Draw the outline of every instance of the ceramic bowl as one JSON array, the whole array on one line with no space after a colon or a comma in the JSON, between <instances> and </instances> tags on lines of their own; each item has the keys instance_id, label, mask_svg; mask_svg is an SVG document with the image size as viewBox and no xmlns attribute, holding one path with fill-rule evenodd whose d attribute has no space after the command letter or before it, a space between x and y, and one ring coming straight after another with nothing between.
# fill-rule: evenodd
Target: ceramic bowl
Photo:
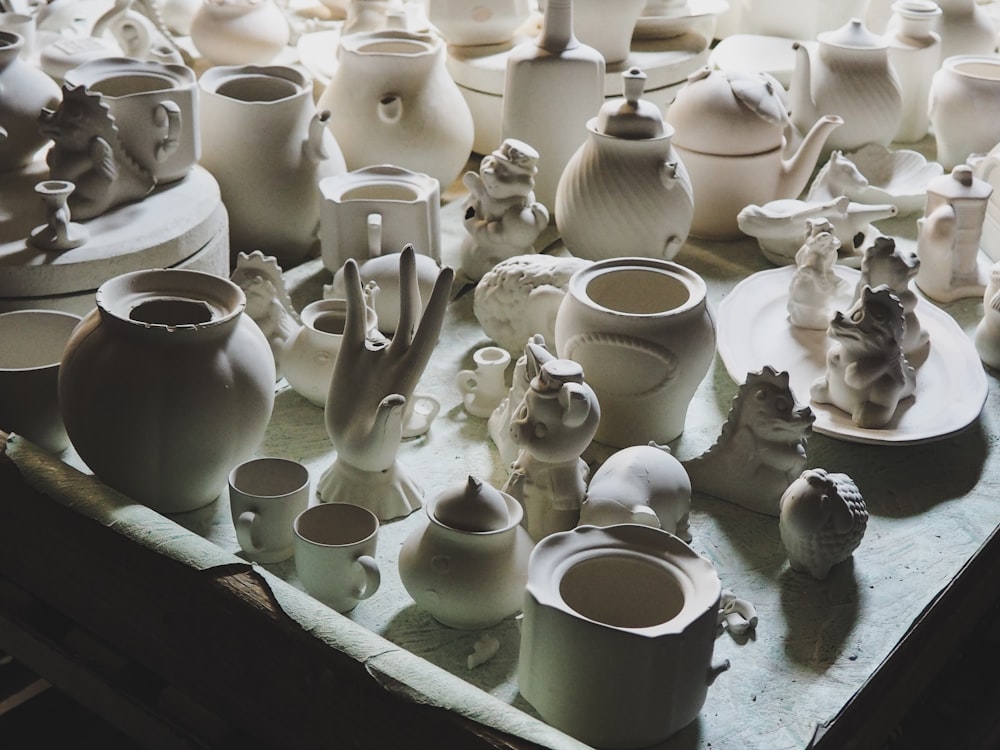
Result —
<instances>
[{"instance_id":1,"label":"ceramic bowl","mask_svg":"<svg viewBox=\"0 0 1000 750\"><path fill-rule=\"evenodd\" d=\"M866 203L890 203L896 205L900 215L923 211L926 200L926 189L929 182L944 173L944 167L937 162L929 161L919 152L904 149L893 151L879 144L870 143L857 150L845 154L869 181L869 185L852 199Z\"/></svg>"}]
</instances>

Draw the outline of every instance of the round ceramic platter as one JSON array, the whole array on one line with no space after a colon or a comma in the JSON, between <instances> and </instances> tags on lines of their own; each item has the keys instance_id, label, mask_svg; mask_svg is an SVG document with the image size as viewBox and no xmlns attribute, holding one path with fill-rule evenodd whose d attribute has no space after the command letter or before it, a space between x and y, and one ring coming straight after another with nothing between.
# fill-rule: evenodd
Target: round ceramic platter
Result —
<instances>
[{"instance_id":1,"label":"round ceramic platter","mask_svg":"<svg viewBox=\"0 0 1000 750\"><path fill-rule=\"evenodd\" d=\"M661 39L683 34L696 24L710 17L719 15L727 11L730 4L724 0L691 0L687 5L688 12L684 15L668 16L644 15L639 17L634 28L633 39Z\"/></svg>"},{"instance_id":2,"label":"round ceramic platter","mask_svg":"<svg viewBox=\"0 0 1000 750\"><path fill-rule=\"evenodd\" d=\"M988 383L976 350L967 336L950 315L921 297L915 311L931 342L927 359L917 370L915 395L902 401L890 425L881 429L864 429L854 424L849 414L832 405L809 402L810 386L826 372L825 355L831 341L824 332L793 327L788 321L786 307L789 286L796 269L789 266L757 272L739 283L718 305L718 352L731 378L741 384L749 372L756 372L766 365L789 372L791 389L799 402L808 402L815 415L814 431L850 442L891 445L909 445L937 440L963 429L978 417L986 400ZM848 291L837 299L836 309L846 311L861 273L839 265L834 271L848 282Z\"/></svg>"}]
</instances>

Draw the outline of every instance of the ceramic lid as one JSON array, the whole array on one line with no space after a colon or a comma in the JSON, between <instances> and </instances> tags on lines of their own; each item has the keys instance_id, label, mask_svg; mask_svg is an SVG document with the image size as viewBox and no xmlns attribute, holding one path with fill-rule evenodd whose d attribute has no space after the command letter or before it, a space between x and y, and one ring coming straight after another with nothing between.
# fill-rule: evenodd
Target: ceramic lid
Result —
<instances>
[{"instance_id":1,"label":"ceramic lid","mask_svg":"<svg viewBox=\"0 0 1000 750\"><path fill-rule=\"evenodd\" d=\"M485 532L496 531L506 528L510 522L508 506L503 493L490 485L475 477L470 475L464 485L443 491L433 502L433 517L441 524L458 530L470 532Z\"/></svg>"},{"instance_id":2,"label":"ceramic lid","mask_svg":"<svg viewBox=\"0 0 1000 750\"><path fill-rule=\"evenodd\" d=\"M817 39L821 45L842 48L872 50L887 49L888 43L885 37L875 34L868 29L860 19L854 17L843 26L836 29L818 34Z\"/></svg>"},{"instance_id":3,"label":"ceramic lid","mask_svg":"<svg viewBox=\"0 0 1000 750\"><path fill-rule=\"evenodd\" d=\"M675 128L673 143L689 150L718 155L742 155L762 153L782 146L784 130L788 120L784 89L773 77L765 73L751 73L734 70L726 71L713 70L706 66L690 76L667 111L665 120Z\"/></svg>"},{"instance_id":4,"label":"ceramic lid","mask_svg":"<svg viewBox=\"0 0 1000 750\"><path fill-rule=\"evenodd\" d=\"M609 100L601 108L596 119L595 130L606 135L633 140L662 137L665 133L664 122L658 106L647 100L641 99L646 83L646 74L637 67L632 67L622 73L624 97Z\"/></svg>"},{"instance_id":5,"label":"ceramic lid","mask_svg":"<svg viewBox=\"0 0 1000 750\"><path fill-rule=\"evenodd\" d=\"M930 181L927 186L927 193L936 195L949 200L961 199L978 200L986 200L991 196L993 189L990 184L975 177L972 168L966 164L961 164L954 167L951 173L938 177Z\"/></svg>"}]
</instances>

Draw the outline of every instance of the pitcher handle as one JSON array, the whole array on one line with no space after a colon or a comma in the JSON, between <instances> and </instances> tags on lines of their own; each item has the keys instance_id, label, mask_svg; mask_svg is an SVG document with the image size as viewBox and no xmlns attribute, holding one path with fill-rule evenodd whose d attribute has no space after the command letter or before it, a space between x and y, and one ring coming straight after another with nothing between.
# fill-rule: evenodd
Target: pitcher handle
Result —
<instances>
[{"instance_id":1,"label":"pitcher handle","mask_svg":"<svg viewBox=\"0 0 1000 750\"><path fill-rule=\"evenodd\" d=\"M164 161L179 149L182 120L181 108L173 100L166 100L159 103L154 111L153 121L156 127L167 132L156 146L155 157L158 162Z\"/></svg>"}]
</instances>

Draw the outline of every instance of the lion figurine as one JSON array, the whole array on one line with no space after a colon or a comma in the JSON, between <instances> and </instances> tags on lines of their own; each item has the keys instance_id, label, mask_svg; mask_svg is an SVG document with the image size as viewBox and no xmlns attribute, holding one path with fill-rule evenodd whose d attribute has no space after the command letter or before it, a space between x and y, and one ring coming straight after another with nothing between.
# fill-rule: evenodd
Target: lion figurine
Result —
<instances>
[{"instance_id":1,"label":"lion figurine","mask_svg":"<svg viewBox=\"0 0 1000 750\"><path fill-rule=\"evenodd\" d=\"M885 428L892 421L900 401L912 395L915 389L915 372L908 362L902 348L905 331L904 306L886 284L874 287L865 286L858 301L845 314L838 311L829 325L828 335L834 342L827 352L826 373L811 386L811 398L815 403L832 404L850 414L853 421L858 427L869 429Z\"/></svg>"},{"instance_id":2,"label":"lion figurine","mask_svg":"<svg viewBox=\"0 0 1000 750\"><path fill-rule=\"evenodd\" d=\"M789 289L787 308L790 323L796 327L825 331L832 316L833 303L838 294L847 288L848 283L836 274L834 268L841 244L834 233L832 225L827 219L807 219L807 228L804 243L795 256L796 268Z\"/></svg>"},{"instance_id":3,"label":"lion figurine","mask_svg":"<svg viewBox=\"0 0 1000 750\"><path fill-rule=\"evenodd\" d=\"M791 481L801 473L806 464L806 443L811 433L814 416L810 407L798 404L789 386L789 374L766 366L760 372L749 374L733 399L729 415L716 442L704 454L683 463L689 475L693 489L734 503L753 511L773 516L779 515L779 499Z\"/></svg>"},{"instance_id":4,"label":"lion figurine","mask_svg":"<svg viewBox=\"0 0 1000 750\"><path fill-rule=\"evenodd\" d=\"M301 321L287 292L282 270L274 256L265 256L259 249L250 253L240 252L230 279L244 291L246 298L246 312L258 325L268 341L275 359L279 379L281 376L281 364L284 354L301 327Z\"/></svg>"}]
</instances>

